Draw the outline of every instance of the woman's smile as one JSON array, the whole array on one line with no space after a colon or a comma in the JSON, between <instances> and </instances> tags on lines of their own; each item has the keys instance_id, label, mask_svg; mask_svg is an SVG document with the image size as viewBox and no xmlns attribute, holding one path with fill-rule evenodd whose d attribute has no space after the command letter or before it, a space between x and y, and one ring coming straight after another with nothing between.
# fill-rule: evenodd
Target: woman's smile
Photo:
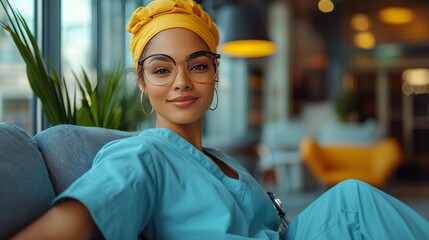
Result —
<instances>
[{"instance_id":1,"label":"woman's smile","mask_svg":"<svg viewBox=\"0 0 429 240\"><path fill-rule=\"evenodd\" d=\"M171 99L167 100L167 101L175 106L180 107L187 107L191 105L198 100L198 97L191 96L187 95L188 96L181 96Z\"/></svg>"}]
</instances>

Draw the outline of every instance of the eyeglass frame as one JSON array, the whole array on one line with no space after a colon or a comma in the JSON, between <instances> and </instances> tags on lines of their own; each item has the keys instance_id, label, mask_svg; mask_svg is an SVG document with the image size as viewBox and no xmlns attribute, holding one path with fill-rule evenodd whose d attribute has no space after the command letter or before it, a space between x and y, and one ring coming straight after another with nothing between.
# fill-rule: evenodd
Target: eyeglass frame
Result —
<instances>
[{"instance_id":1,"label":"eyeglass frame","mask_svg":"<svg viewBox=\"0 0 429 240\"><path fill-rule=\"evenodd\" d=\"M189 59L191 57L197 54L203 54L201 53L207 54L212 58L215 69L215 73L213 77L214 79L217 74L218 69L219 65L219 60L221 56L220 54L214 53L210 51L196 51L186 56L184 60L177 62L170 56L169 55L160 53L161 54L153 54L141 59L137 62L140 67L141 65L143 78L144 78L144 66L143 68L144 61L152 57L157 56L163 56L169 59L171 59L175 66L177 66L179 62L184 62L186 63ZM148 80L149 83L156 86L164 86L169 84L175 80L176 76L177 76L178 70L173 78L169 81L164 84L155 84ZM189 74L187 70L186 69L187 74Z\"/></svg>"}]
</instances>

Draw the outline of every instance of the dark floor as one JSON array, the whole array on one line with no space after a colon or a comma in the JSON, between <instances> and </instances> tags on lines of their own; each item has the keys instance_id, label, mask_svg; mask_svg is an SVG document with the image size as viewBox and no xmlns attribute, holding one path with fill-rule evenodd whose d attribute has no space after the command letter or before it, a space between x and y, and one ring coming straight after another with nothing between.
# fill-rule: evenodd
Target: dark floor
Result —
<instances>
[{"instance_id":1,"label":"dark floor","mask_svg":"<svg viewBox=\"0 0 429 240\"><path fill-rule=\"evenodd\" d=\"M422 182L414 181L408 182L400 182L391 184L386 187L385 192L386 192L402 201L408 205L415 210L429 221L429 181Z\"/></svg>"}]
</instances>

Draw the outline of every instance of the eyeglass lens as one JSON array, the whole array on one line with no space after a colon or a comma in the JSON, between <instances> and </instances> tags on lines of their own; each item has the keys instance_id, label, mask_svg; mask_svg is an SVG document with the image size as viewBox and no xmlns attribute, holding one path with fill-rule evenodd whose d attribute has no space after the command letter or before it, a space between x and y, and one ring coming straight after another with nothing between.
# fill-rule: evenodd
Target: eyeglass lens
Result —
<instances>
[{"instance_id":1,"label":"eyeglass lens","mask_svg":"<svg viewBox=\"0 0 429 240\"><path fill-rule=\"evenodd\" d=\"M190 54L184 61L176 63L170 56L162 54L158 54L150 56L142 60L144 76L146 80L155 85L165 85L172 81L176 76L178 72L178 65L182 62L184 62L184 66L189 77L193 81L199 83L208 83L213 81L217 71L217 67L216 60L220 55L205 51L201 51Z\"/></svg>"}]
</instances>

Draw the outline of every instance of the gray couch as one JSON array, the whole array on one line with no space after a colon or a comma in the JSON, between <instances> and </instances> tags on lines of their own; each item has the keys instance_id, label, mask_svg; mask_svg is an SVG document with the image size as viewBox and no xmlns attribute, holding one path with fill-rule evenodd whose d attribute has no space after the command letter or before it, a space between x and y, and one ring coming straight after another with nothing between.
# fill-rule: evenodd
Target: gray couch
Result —
<instances>
[{"instance_id":1,"label":"gray couch","mask_svg":"<svg viewBox=\"0 0 429 240\"><path fill-rule=\"evenodd\" d=\"M51 207L51 203L55 196L63 191L77 178L90 168L94 157L101 147L110 141L117 139L131 136L136 133L92 127L86 127L70 125L60 125L49 128L31 138L20 128L10 123L0 122L0 239L6 239L39 217Z\"/></svg>"}]
</instances>

